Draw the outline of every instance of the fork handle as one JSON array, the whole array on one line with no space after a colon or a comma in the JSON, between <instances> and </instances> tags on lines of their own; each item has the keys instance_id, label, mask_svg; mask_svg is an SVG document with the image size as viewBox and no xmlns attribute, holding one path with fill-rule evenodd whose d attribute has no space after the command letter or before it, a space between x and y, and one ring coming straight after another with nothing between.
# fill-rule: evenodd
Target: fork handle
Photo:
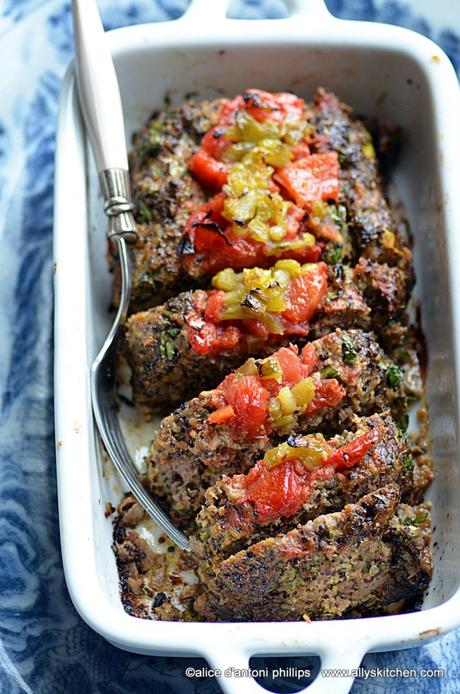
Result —
<instances>
[{"instance_id":1,"label":"fork handle","mask_svg":"<svg viewBox=\"0 0 460 694\"><path fill-rule=\"evenodd\" d=\"M72 0L73 19L75 40L77 85L82 113L89 136L100 180L101 189L105 202L104 208L109 218L109 237L113 239L123 237L127 240L134 240L136 235L135 223L132 214L134 208L130 194L127 151L122 106L118 82L109 46L95 0Z\"/></svg>"},{"instance_id":2,"label":"fork handle","mask_svg":"<svg viewBox=\"0 0 460 694\"><path fill-rule=\"evenodd\" d=\"M73 0L72 5L75 42L78 92L86 127L88 131L99 174L106 169L128 169L125 134L119 86L106 36L95 0Z\"/></svg>"}]
</instances>

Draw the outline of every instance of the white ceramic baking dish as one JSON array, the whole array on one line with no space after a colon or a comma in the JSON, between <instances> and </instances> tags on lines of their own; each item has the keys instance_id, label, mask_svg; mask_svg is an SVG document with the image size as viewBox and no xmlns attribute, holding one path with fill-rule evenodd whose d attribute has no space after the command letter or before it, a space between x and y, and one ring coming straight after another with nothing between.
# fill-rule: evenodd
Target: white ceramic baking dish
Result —
<instances>
[{"instance_id":1,"label":"white ceramic baking dish","mask_svg":"<svg viewBox=\"0 0 460 694\"><path fill-rule=\"evenodd\" d=\"M376 24L338 20L330 16L321 0L290 0L290 18L265 21L244 21L225 18L227 0L194 0L187 14L174 22L136 26L110 32L109 40L119 78L128 134L140 126L154 107L161 107L166 93L176 103L193 91L202 97L224 93L232 96L250 85L272 90L291 90L310 98L316 85L327 85L361 113L385 119L404 128L404 150L393 181L398 199L402 200L414 234L417 287L429 349L428 395L436 476L430 495L434 503L434 576L421 612L378 618L308 623L221 624L156 622L134 618L124 612L119 597L116 566L111 548L111 520L104 517L105 501L117 501L122 493L115 476L100 464L90 408L88 371L109 324L110 277L105 258L105 227L92 160L88 157L77 102L73 68L69 69L62 91L57 144L55 219L56 359L55 363L57 460L62 548L67 584L74 603L84 620L116 646L143 654L203 655L214 668L246 668L250 657L257 654L318 654L324 667L357 668L365 652L409 647L434 638L460 624L460 490L458 393L460 317L459 313L460 221L457 199L460 164L457 150L460 100L455 71L438 46L419 35L400 28ZM320 675L308 691L347 692L352 685L352 676L330 679ZM262 691L253 679L220 678L224 691L246 693Z\"/></svg>"}]
</instances>

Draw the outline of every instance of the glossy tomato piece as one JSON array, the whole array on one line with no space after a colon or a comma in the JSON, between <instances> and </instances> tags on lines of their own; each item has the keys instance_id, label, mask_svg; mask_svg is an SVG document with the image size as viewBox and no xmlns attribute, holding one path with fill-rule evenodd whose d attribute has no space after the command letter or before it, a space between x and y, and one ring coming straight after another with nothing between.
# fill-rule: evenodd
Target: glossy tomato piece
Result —
<instances>
[{"instance_id":1,"label":"glossy tomato piece","mask_svg":"<svg viewBox=\"0 0 460 694\"><path fill-rule=\"evenodd\" d=\"M257 376L243 376L232 374L224 380L220 388L223 393L228 404L233 408L235 415L235 425L240 436L247 438L254 438L261 434L265 433L265 424L267 419L268 409L269 393L263 386Z\"/></svg>"},{"instance_id":2,"label":"glossy tomato piece","mask_svg":"<svg viewBox=\"0 0 460 694\"><path fill-rule=\"evenodd\" d=\"M293 160L294 161L308 157L311 153L308 144L304 143L301 143L292 148Z\"/></svg>"},{"instance_id":3,"label":"glossy tomato piece","mask_svg":"<svg viewBox=\"0 0 460 694\"><path fill-rule=\"evenodd\" d=\"M190 170L203 186L212 190L221 190L223 185L227 182L227 172L228 168L226 164L218 161L203 149L199 149L191 158L189 165Z\"/></svg>"},{"instance_id":4,"label":"glossy tomato piece","mask_svg":"<svg viewBox=\"0 0 460 694\"><path fill-rule=\"evenodd\" d=\"M280 364L282 371L282 384L291 386L296 384L304 377L301 362L295 347L291 348L282 348L278 350L274 356Z\"/></svg>"},{"instance_id":5,"label":"glossy tomato piece","mask_svg":"<svg viewBox=\"0 0 460 694\"><path fill-rule=\"evenodd\" d=\"M244 327L246 333L255 337L267 338L269 334L267 327L261 321L257 319L243 319L241 322Z\"/></svg>"},{"instance_id":6,"label":"glossy tomato piece","mask_svg":"<svg viewBox=\"0 0 460 694\"><path fill-rule=\"evenodd\" d=\"M314 399L310 402L307 410L308 414L312 414L326 407L334 407L339 404L346 394L345 388L334 378L322 379L315 384L315 394Z\"/></svg>"},{"instance_id":7,"label":"glossy tomato piece","mask_svg":"<svg viewBox=\"0 0 460 694\"><path fill-rule=\"evenodd\" d=\"M200 148L207 152L212 157L217 160L221 160L224 152L232 143L225 135L225 129L221 127L217 126L208 131L203 137L200 144Z\"/></svg>"},{"instance_id":8,"label":"glossy tomato piece","mask_svg":"<svg viewBox=\"0 0 460 694\"><path fill-rule=\"evenodd\" d=\"M316 200L333 200L338 201L339 191L339 163L336 151L322 154L314 154L291 163L279 169L275 175L275 179L285 190L291 199L299 206L310 211L312 202Z\"/></svg>"},{"instance_id":9,"label":"glossy tomato piece","mask_svg":"<svg viewBox=\"0 0 460 694\"><path fill-rule=\"evenodd\" d=\"M228 237L232 233L227 221L220 215L223 208L224 200L223 193L215 196L198 208L189 218L184 228L183 234L188 238L192 247L192 253L188 252L185 256L189 255L221 245L227 246L232 243Z\"/></svg>"},{"instance_id":10,"label":"glossy tomato piece","mask_svg":"<svg viewBox=\"0 0 460 694\"><path fill-rule=\"evenodd\" d=\"M208 295L204 316L205 320L210 322L216 324L221 320L221 316L224 306L226 293L224 291L218 290L211 290Z\"/></svg>"},{"instance_id":11,"label":"glossy tomato piece","mask_svg":"<svg viewBox=\"0 0 460 694\"><path fill-rule=\"evenodd\" d=\"M300 461L293 459L288 459L270 469L260 460L249 472L246 477L246 492L244 500L252 503L257 513L259 523L268 522L283 516L288 517L294 515L308 497L309 489L307 481L308 473Z\"/></svg>"},{"instance_id":12,"label":"glossy tomato piece","mask_svg":"<svg viewBox=\"0 0 460 694\"><path fill-rule=\"evenodd\" d=\"M260 122L267 120L275 122L282 122L288 116L300 118L303 116L304 104L303 100L290 93L272 93L257 89L247 89L243 97L246 111L256 120Z\"/></svg>"},{"instance_id":13,"label":"glossy tomato piece","mask_svg":"<svg viewBox=\"0 0 460 694\"><path fill-rule=\"evenodd\" d=\"M301 361L303 365L305 377L311 374L315 369L317 365L318 361L318 357L315 346L311 343L308 343L303 349L301 353Z\"/></svg>"},{"instance_id":14,"label":"glossy tomato piece","mask_svg":"<svg viewBox=\"0 0 460 694\"><path fill-rule=\"evenodd\" d=\"M239 95L230 100L226 100L221 106L219 115L218 120L218 127L226 127L232 124L234 121L236 113L240 110L244 110L245 104L242 95Z\"/></svg>"},{"instance_id":15,"label":"glossy tomato piece","mask_svg":"<svg viewBox=\"0 0 460 694\"><path fill-rule=\"evenodd\" d=\"M320 262L308 272L293 279L288 288L285 295L288 307L283 313L284 317L293 323L301 324L309 321L316 311L327 292L327 267L325 263Z\"/></svg>"},{"instance_id":16,"label":"glossy tomato piece","mask_svg":"<svg viewBox=\"0 0 460 694\"><path fill-rule=\"evenodd\" d=\"M212 353L218 353L238 347L241 340L241 334L237 327L231 326L222 327L206 321L200 317L193 314L188 318L188 340L190 345L195 352L201 356Z\"/></svg>"},{"instance_id":17,"label":"glossy tomato piece","mask_svg":"<svg viewBox=\"0 0 460 694\"><path fill-rule=\"evenodd\" d=\"M286 219L286 230L285 239L292 239L298 236L300 229L300 224L305 215L305 211L301 208L293 204L291 204L287 212Z\"/></svg>"}]
</instances>

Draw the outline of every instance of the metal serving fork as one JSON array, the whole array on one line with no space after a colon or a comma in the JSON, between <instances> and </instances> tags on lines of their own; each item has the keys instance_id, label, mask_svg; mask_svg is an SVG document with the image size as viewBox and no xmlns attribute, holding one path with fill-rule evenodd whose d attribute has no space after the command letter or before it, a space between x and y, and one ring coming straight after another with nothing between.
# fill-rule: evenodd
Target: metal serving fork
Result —
<instances>
[{"instance_id":1,"label":"metal serving fork","mask_svg":"<svg viewBox=\"0 0 460 694\"><path fill-rule=\"evenodd\" d=\"M159 526L181 549L190 550L188 539L175 527L156 501L140 483L137 472L122 435L118 417L116 372L115 368L117 343L127 316L131 289L131 267L128 243L136 240L136 227L132 212L134 207L131 200L124 124L118 83L109 48L95 0L72 0L76 53L76 66L77 82L80 104L98 170L101 190L104 198L104 208L109 220L108 239L116 244L121 270L121 285L120 300L115 320L105 341L91 368L91 393L94 416L103 442L112 462L136 499Z\"/></svg>"}]
</instances>

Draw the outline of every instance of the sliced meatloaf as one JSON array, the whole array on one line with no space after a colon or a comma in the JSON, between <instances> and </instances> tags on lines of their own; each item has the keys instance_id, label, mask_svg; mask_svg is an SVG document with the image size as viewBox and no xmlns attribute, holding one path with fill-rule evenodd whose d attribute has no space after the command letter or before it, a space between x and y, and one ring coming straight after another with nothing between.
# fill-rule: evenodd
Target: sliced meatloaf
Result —
<instances>
[{"instance_id":1,"label":"sliced meatloaf","mask_svg":"<svg viewBox=\"0 0 460 694\"><path fill-rule=\"evenodd\" d=\"M231 621L280 621L308 619L328 619L366 614L380 614L390 609L393 604L420 598L428 586L432 571L431 555L428 545L430 537L430 515L426 506L415 508L399 503L399 489L397 485L388 485L363 497L356 503L347 504L342 511L320 516L289 532L265 539L223 561L206 597L197 600L195 606L205 617Z\"/></svg>"},{"instance_id":2,"label":"sliced meatloaf","mask_svg":"<svg viewBox=\"0 0 460 694\"><path fill-rule=\"evenodd\" d=\"M407 307L414 281L410 268L405 269L400 267L377 263L361 257L354 268L338 264L328 269L328 293L323 303L320 318L312 327L312 335L325 334L337 327L361 327L374 330L382 344L390 348L404 340L408 323Z\"/></svg>"},{"instance_id":3,"label":"sliced meatloaf","mask_svg":"<svg viewBox=\"0 0 460 694\"><path fill-rule=\"evenodd\" d=\"M186 102L153 115L142 130L135 135L130 161L131 176L139 237L133 248L133 282L131 311L139 311L161 303L184 289L206 285L215 272L225 267L270 266L279 256L313 262L321 257L329 263L361 256L382 263L409 266L411 253L400 239L379 178L379 166L369 131L334 94L318 89L313 106L292 95L274 95L254 89L237 98ZM322 167L332 165L331 173L338 183L323 194L311 192L317 200L300 202L289 184L294 179L275 163L276 195L288 200L290 211L287 217L289 232L285 239L264 239L259 225L257 234L250 231L249 219L235 217L237 233L232 233L227 211L222 213L223 200L219 196L229 166L236 162L235 155L226 160L225 143L247 148L256 144L246 140L262 128L257 137L262 137L265 120L278 122L276 99L281 103L281 112L296 124L291 137L297 140L303 132L303 150L295 149L295 169L299 157L319 158ZM117 300L119 280L115 251L113 247L115 274L115 300ZM292 139L288 138L280 147L292 147ZM273 139L277 133L267 131L265 137ZM241 129L229 140L228 131ZM318 176L316 165L306 169ZM275 224L278 235L280 227L278 217ZM231 195L227 186L223 195Z\"/></svg>"},{"instance_id":4,"label":"sliced meatloaf","mask_svg":"<svg viewBox=\"0 0 460 694\"><path fill-rule=\"evenodd\" d=\"M189 160L205 132L214 126L222 99L202 101L198 103L191 101L152 115L145 127L135 135L130 160L130 168L133 198L136 205L135 217L137 225L138 239L132 249L133 271L130 310L134 312L162 303L166 299L191 286L187 273L183 272L176 250L182 237L183 227L194 210L205 201L207 196L203 188L193 177L187 168ZM117 300L119 288L118 262L114 262L115 275L115 299Z\"/></svg>"},{"instance_id":5,"label":"sliced meatloaf","mask_svg":"<svg viewBox=\"0 0 460 694\"><path fill-rule=\"evenodd\" d=\"M379 172L379 165L369 130L361 120L352 117L351 108L342 102L332 93L320 88L315 93L314 106L315 115L313 121L319 137L320 148L327 150L331 148L338 152L340 167L340 199L347 209L347 220L357 254L377 262L408 267L411 261L411 252L401 239L397 229L396 223L384 194Z\"/></svg>"},{"instance_id":6,"label":"sliced meatloaf","mask_svg":"<svg viewBox=\"0 0 460 694\"><path fill-rule=\"evenodd\" d=\"M406 383L405 373L386 358L372 334L358 330L336 331L306 345L300 357L284 348L276 352L269 359L246 362L236 374L228 377L213 391L206 391L181 406L162 421L147 458L149 485L156 496L162 499L169 512L178 524L187 524L201 506L205 489L216 481L222 474L231 475L247 471L265 452L291 433L307 433L336 428L341 430L354 425L355 416L380 412L391 405L395 416L400 417L407 396L415 386L412 365L410 372L410 391ZM291 391L302 393L302 384L311 400L306 404L299 404L291 415L283 417L279 428L278 398L285 393L281 374L279 383L271 379L263 379L264 372L273 375L273 370L283 359ZM233 402L231 418L226 419L229 401ZM261 397L266 399L263 412L260 405Z\"/></svg>"},{"instance_id":7,"label":"sliced meatloaf","mask_svg":"<svg viewBox=\"0 0 460 694\"><path fill-rule=\"evenodd\" d=\"M359 266L357 272L339 264L326 271L324 263L305 265L313 279L303 281L308 274L290 280L282 300L284 308L278 313L269 311L266 289L240 290L220 290L184 292L162 305L130 316L126 326L123 349L132 371L133 402L147 416L164 413L203 390L217 385L225 374L239 365L249 356L265 356L293 340L301 344L308 338L318 337L338 328L357 328L372 329L373 325L380 331L405 320L406 290L392 296L391 311L384 284L374 283L372 291L365 290L373 278ZM276 267L265 271L255 268L249 272L277 273ZM236 304L227 306L227 299L232 300L237 294ZM229 310L234 318L224 317ZM400 272L400 268L389 268L390 271ZM404 331L403 326L399 334L399 341Z\"/></svg>"},{"instance_id":8,"label":"sliced meatloaf","mask_svg":"<svg viewBox=\"0 0 460 694\"><path fill-rule=\"evenodd\" d=\"M291 458L282 460L276 467L267 468L269 457L256 464L247 474L225 475L206 491L204 504L196 518L195 553L202 558L209 578L215 573L216 568L223 559L264 538L289 529L325 513L340 510L348 502L357 501L361 496L389 483L397 483L401 489L403 500L421 498L424 489L415 488L413 467L408 465L410 455L406 442L390 416L375 415L357 421L355 431L337 436L328 441L328 445L344 450L359 449L360 444L372 432L376 439L350 467L331 468L325 460L313 475L302 462L292 464L303 442L312 444L307 437L291 437L288 441L290 448L283 445L282 451ZM285 499L285 488L290 489ZM273 456L273 448L269 455Z\"/></svg>"},{"instance_id":9,"label":"sliced meatloaf","mask_svg":"<svg viewBox=\"0 0 460 694\"><path fill-rule=\"evenodd\" d=\"M237 349L228 349L216 354L199 355L191 346L189 339L189 317L194 315L197 305L203 314L208 294L202 290L182 292L161 306L132 315L127 322L123 350L132 372L131 380L134 404L149 419L156 414L165 414L180 403L206 388L217 384L228 371L240 366L249 353L256 356L269 354L278 347L264 343L253 343L250 350L242 345Z\"/></svg>"}]
</instances>

